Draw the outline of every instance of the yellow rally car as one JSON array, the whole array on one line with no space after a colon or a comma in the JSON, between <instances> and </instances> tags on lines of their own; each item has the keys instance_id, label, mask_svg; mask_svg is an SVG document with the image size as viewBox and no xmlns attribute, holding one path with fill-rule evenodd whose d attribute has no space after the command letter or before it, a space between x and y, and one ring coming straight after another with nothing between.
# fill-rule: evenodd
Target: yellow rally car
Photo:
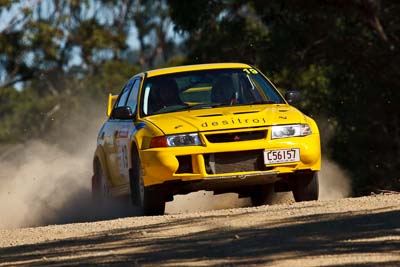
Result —
<instances>
[{"instance_id":1,"label":"yellow rally car","mask_svg":"<svg viewBox=\"0 0 400 267\"><path fill-rule=\"evenodd\" d=\"M299 98L299 94L293 91L287 92L285 100L270 81L258 70L250 65L238 63L221 63L184 66L153 70L137 74L128 81L118 96L110 95L108 106L108 119L99 131L94 159L94 174L92 180L92 190L94 195L101 198L130 195L133 203L146 215L164 214L165 201L172 201L174 194L185 194L200 190L209 190L217 194L235 191L241 197L250 197L254 206L269 203L272 192L292 191L296 201L318 200L318 173L321 164L320 141L319 132L315 121L290 105Z\"/></svg>"}]
</instances>

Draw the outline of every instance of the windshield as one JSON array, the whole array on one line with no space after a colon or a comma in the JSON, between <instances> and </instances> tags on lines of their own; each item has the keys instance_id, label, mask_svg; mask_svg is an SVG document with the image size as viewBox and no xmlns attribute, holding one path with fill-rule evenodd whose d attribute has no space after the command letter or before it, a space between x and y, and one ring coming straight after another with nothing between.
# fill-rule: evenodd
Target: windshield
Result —
<instances>
[{"instance_id":1,"label":"windshield","mask_svg":"<svg viewBox=\"0 0 400 267\"><path fill-rule=\"evenodd\" d=\"M152 77L146 79L142 92L142 107L141 112L144 116L149 115L166 113L183 110L212 108L224 106L233 106L237 105L285 103L283 99L267 80L255 69L218 69L214 70L190 71Z\"/></svg>"}]
</instances>

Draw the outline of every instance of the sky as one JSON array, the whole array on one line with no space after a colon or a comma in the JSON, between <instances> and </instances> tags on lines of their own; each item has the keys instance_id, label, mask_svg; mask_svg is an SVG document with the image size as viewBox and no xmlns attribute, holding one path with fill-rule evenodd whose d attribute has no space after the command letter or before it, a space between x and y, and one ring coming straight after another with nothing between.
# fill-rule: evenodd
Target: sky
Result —
<instances>
[{"instance_id":1,"label":"sky","mask_svg":"<svg viewBox=\"0 0 400 267\"><path fill-rule=\"evenodd\" d=\"M0 32L2 32L6 26L7 25L9 24L11 20L18 12L20 4L15 5L12 5L10 10L2 10L2 12L0 14ZM18 5L18 7L16 6Z\"/></svg>"}]
</instances>

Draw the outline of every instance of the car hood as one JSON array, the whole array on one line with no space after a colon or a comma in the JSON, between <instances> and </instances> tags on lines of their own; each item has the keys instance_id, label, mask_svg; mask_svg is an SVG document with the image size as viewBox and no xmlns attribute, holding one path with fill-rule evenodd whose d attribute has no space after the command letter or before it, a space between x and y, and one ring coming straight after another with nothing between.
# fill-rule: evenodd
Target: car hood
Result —
<instances>
[{"instance_id":1,"label":"car hood","mask_svg":"<svg viewBox=\"0 0 400 267\"><path fill-rule=\"evenodd\" d=\"M144 120L152 123L160 129L165 134L173 134L193 132L199 132L240 128L259 127L272 125L287 124L301 123L305 121L304 115L295 108L288 105L278 104L280 105L266 105L240 106L186 111L155 115L143 118Z\"/></svg>"}]
</instances>

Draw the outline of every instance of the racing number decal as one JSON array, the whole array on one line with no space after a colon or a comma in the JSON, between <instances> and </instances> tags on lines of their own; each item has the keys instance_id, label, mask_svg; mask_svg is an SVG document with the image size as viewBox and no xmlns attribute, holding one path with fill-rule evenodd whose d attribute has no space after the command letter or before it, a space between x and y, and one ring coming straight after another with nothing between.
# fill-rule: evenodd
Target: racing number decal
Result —
<instances>
[{"instance_id":1,"label":"racing number decal","mask_svg":"<svg viewBox=\"0 0 400 267\"><path fill-rule=\"evenodd\" d=\"M118 153L118 157L119 167L121 175L123 175L128 167L128 146L127 148L129 132L129 127L123 125L118 133L117 139Z\"/></svg>"},{"instance_id":2,"label":"racing number decal","mask_svg":"<svg viewBox=\"0 0 400 267\"><path fill-rule=\"evenodd\" d=\"M121 176L126 176L126 174L128 167L128 151L127 142L128 144L127 138L121 138L117 140L118 152L118 165L119 171Z\"/></svg>"},{"instance_id":3,"label":"racing number decal","mask_svg":"<svg viewBox=\"0 0 400 267\"><path fill-rule=\"evenodd\" d=\"M244 69L242 70L248 74L258 74L258 71L252 68L247 68L249 69Z\"/></svg>"},{"instance_id":4,"label":"racing number decal","mask_svg":"<svg viewBox=\"0 0 400 267\"><path fill-rule=\"evenodd\" d=\"M128 134L123 132L122 133L123 135L117 137L118 161L119 172L121 176L126 176L126 175L128 168Z\"/></svg>"}]
</instances>

